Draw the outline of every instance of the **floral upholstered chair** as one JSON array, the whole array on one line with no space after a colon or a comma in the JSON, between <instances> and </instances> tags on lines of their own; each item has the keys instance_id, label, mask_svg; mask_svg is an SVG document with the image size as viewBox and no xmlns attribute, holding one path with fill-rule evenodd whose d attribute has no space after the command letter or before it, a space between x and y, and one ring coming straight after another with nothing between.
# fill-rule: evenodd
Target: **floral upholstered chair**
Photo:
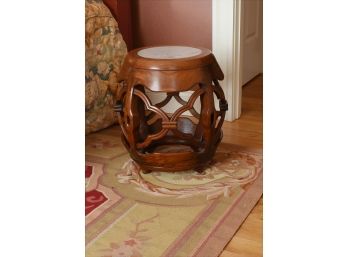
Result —
<instances>
[{"instance_id":1,"label":"floral upholstered chair","mask_svg":"<svg viewBox=\"0 0 348 257\"><path fill-rule=\"evenodd\" d=\"M115 123L116 118L113 107L115 100L114 94L118 85L117 80L124 58L127 52L127 48L125 43L119 30L117 21L115 20L107 6L100 0L86 0L85 5L85 130L86 134L105 128Z\"/></svg>"}]
</instances>

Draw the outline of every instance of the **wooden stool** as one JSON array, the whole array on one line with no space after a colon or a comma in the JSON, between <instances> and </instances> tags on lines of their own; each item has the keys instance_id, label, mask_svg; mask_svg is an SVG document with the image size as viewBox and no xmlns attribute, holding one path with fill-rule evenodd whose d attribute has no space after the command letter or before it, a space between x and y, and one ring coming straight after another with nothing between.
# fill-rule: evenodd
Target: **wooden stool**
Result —
<instances>
[{"instance_id":1,"label":"wooden stool","mask_svg":"<svg viewBox=\"0 0 348 257\"><path fill-rule=\"evenodd\" d=\"M122 140L132 159L141 167L144 172L157 171L179 171L191 169L202 171L211 161L218 145L223 137L221 129L228 106L218 80L222 80L224 76L213 54L208 49L179 46L160 46L136 49L129 52L123 65L120 78L121 84L117 93L115 109L123 133ZM162 108L170 102L174 98L182 106L176 110L165 112ZM155 104L148 97L159 92L165 93L165 99ZM181 98L180 93L188 93L193 92L187 101ZM201 107L199 112L194 108L200 103ZM217 108L215 107L214 98L218 100ZM189 112L192 116L183 114Z\"/></svg>"}]
</instances>

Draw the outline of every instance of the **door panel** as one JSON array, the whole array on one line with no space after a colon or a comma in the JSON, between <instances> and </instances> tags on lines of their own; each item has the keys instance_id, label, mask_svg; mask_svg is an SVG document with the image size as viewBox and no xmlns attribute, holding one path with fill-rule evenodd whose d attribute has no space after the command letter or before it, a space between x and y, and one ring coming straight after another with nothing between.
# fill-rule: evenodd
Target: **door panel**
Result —
<instances>
[{"instance_id":1,"label":"door panel","mask_svg":"<svg viewBox=\"0 0 348 257\"><path fill-rule=\"evenodd\" d=\"M262 52L262 8L263 0L243 0L242 3L243 16L242 29L243 32L242 37L243 60L242 83L243 85L260 73L262 73L262 57L263 59Z\"/></svg>"}]
</instances>

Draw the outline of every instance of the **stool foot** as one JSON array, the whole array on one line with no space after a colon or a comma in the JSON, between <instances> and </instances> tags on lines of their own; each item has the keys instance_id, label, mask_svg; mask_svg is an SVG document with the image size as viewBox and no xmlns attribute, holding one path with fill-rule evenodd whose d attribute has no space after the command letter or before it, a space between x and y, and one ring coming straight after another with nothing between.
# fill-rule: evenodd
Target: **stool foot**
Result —
<instances>
[{"instance_id":1,"label":"stool foot","mask_svg":"<svg viewBox=\"0 0 348 257\"><path fill-rule=\"evenodd\" d=\"M202 175L206 174L205 173L204 170L206 170L202 167L197 167L199 168L196 168L193 170L201 174Z\"/></svg>"}]
</instances>

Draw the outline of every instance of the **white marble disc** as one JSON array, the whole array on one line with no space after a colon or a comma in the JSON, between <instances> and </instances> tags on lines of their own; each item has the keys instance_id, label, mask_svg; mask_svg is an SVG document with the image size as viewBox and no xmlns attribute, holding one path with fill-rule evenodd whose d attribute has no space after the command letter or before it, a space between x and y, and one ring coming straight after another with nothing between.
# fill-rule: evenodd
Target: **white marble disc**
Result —
<instances>
[{"instance_id":1,"label":"white marble disc","mask_svg":"<svg viewBox=\"0 0 348 257\"><path fill-rule=\"evenodd\" d=\"M138 55L145 58L160 59L176 59L192 57L201 54L201 50L197 48L182 46L161 46L159 47L153 47L144 49L137 52Z\"/></svg>"}]
</instances>

